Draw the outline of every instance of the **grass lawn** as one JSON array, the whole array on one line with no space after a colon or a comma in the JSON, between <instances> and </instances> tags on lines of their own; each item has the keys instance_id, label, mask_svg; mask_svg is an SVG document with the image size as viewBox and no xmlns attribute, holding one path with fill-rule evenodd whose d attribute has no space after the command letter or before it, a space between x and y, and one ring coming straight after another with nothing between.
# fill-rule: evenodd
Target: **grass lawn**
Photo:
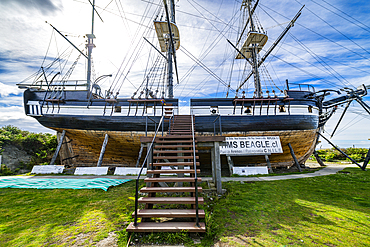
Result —
<instances>
[{"instance_id":1,"label":"grass lawn","mask_svg":"<svg viewBox=\"0 0 370 247\"><path fill-rule=\"evenodd\" d=\"M357 168L347 168L345 172L327 176L302 179L262 182L229 182L222 185L228 190L227 194L220 197L216 195L204 195L205 202L207 233L202 235L200 246L211 246L216 243L221 246L370 246L370 171L364 172ZM44 190L22 189L0 189L0 246L48 246L95 245L115 233L119 246L125 246L128 236L124 230L128 222L132 221L130 216L134 208L134 181L109 189L106 193L102 190ZM188 245L195 245L187 233L173 234L133 234L132 240L155 243L184 243Z\"/></svg>"}]
</instances>

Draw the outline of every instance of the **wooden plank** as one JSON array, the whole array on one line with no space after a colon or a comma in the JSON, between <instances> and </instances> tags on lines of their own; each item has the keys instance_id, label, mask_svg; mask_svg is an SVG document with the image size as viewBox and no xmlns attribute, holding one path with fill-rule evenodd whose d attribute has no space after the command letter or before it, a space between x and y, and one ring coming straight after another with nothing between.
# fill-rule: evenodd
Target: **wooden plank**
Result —
<instances>
[{"instance_id":1,"label":"wooden plank","mask_svg":"<svg viewBox=\"0 0 370 247\"><path fill-rule=\"evenodd\" d=\"M182 148L192 148L193 146L194 145L155 145L155 149L167 149ZM196 145L194 146L196 147L198 146Z\"/></svg>"},{"instance_id":2,"label":"wooden plank","mask_svg":"<svg viewBox=\"0 0 370 247\"><path fill-rule=\"evenodd\" d=\"M171 177L166 177L164 178L148 178L144 179L144 182L193 182L196 180L193 178L185 178ZM201 182L202 179L198 177L198 182Z\"/></svg>"},{"instance_id":3,"label":"wooden plank","mask_svg":"<svg viewBox=\"0 0 370 247\"><path fill-rule=\"evenodd\" d=\"M166 136L160 136L156 138L157 140L157 138L160 139L192 139L192 135L183 135L179 136L175 135L168 135Z\"/></svg>"},{"instance_id":4,"label":"wooden plank","mask_svg":"<svg viewBox=\"0 0 370 247\"><path fill-rule=\"evenodd\" d=\"M195 173L194 169L170 169L166 170L149 170L148 169L147 174L164 174L181 173ZM200 173L200 169L197 169L197 173Z\"/></svg>"},{"instance_id":5,"label":"wooden plank","mask_svg":"<svg viewBox=\"0 0 370 247\"><path fill-rule=\"evenodd\" d=\"M153 163L150 165L157 166L179 166L183 165L186 166L192 166L195 164L192 162L167 162L169 163L163 162L159 162L157 163ZM196 165L198 166L201 164L198 162L196 162Z\"/></svg>"},{"instance_id":6,"label":"wooden plank","mask_svg":"<svg viewBox=\"0 0 370 247\"><path fill-rule=\"evenodd\" d=\"M169 159L167 160L174 159L193 159L194 157L194 156L154 156L153 158L154 160ZM195 155L195 159L199 159L199 156L196 156Z\"/></svg>"},{"instance_id":7,"label":"wooden plank","mask_svg":"<svg viewBox=\"0 0 370 247\"><path fill-rule=\"evenodd\" d=\"M133 222L129 224L129 225L126 229L127 232L183 232L181 231L190 232L204 232L206 231L205 224L204 222L200 222L200 227L195 226L195 222L164 222L160 223L152 222L145 222L137 223L139 224L135 227Z\"/></svg>"},{"instance_id":8,"label":"wooden plank","mask_svg":"<svg viewBox=\"0 0 370 247\"><path fill-rule=\"evenodd\" d=\"M160 217L175 218L186 218L190 217L191 218L195 218L196 216L196 210L194 209L142 209L138 210L138 217L143 218L156 218ZM198 210L199 219L200 218L205 218L205 214L204 210ZM136 213L132 212L132 217L134 217Z\"/></svg>"},{"instance_id":9,"label":"wooden plank","mask_svg":"<svg viewBox=\"0 0 370 247\"><path fill-rule=\"evenodd\" d=\"M143 193L157 192L162 193L169 192L173 193L174 192L195 192L195 187L144 187L139 191ZM198 187L198 192L202 192L202 187Z\"/></svg>"},{"instance_id":10,"label":"wooden plank","mask_svg":"<svg viewBox=\"0 0 370 247\"><path fill-rule=\"evenodd\" d=\"M159 204L195 204L195 197L142 197L138 199L139 204L140 203ZM200 204L204 204L204 200L203 197L198 197L198 203Z\"/></svg>"},{"instance_id":11,"label":"wooden plank","mask_svg":"<svg viewBox=\"0 0 370 247\"><path fill-rule=\"evenodd\" d=\"M174 135L184 135L182 136L188 135L192 133L191 131L176 131L178 130L174 131L176 130L171 130L171 133L169 134Z\"/></svg>"},{"instance_id":12,"label":"wooden plank","mask_svg":"<svg viewBox=\"0 0 370 247\"><path fill-rule=\"evenodd\" d=\"M191 143L194 141L190 140L156 140L155 143ZM151 139L150 142L152 141ZM195 142L197 142L196 140Z\"/></svg>"},{"instance_id":13,"label":"wooden plank","mask_svg":"<svg viewBox=\"0 0 370 247\"><path fill-rule=\"evenodd\" d=\"M193 150L154 150L154 152L152 153L157 154L168 154L166 153L171 154L186 153L193 153ZM199 150L195 150L197 154L198 151Z\"/></svg>"}]
</instances>

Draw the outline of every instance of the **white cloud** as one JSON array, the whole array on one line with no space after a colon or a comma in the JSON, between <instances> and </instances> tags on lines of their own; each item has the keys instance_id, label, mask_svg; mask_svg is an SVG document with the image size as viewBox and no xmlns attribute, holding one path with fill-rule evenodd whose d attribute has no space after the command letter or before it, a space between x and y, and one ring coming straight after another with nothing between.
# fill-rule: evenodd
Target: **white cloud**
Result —
<instances>
[{"instance_id":1,"label":"white cloud","mask_svg":"<svg viewBox=\"0 0 370 247\"><path fill-rule=\"evenodd\" d=\"M45 132L55 134L55 131L46 128L39 124L36 119L33 118L25 115L24 110L24 108L19 106L10 106L8 107L0 107L0 127L6 126L9 125L15 126L21 128L22 130L26 130L34 132Z\"/></svg>"},{"instance_id":2,"label":"white cloud","mask_svg":"<svg viewBox=\"0 0 370 247\"><path fill-rule=\"evenodd\" d=\"M7 85L1 82L0 83L0 96L5 97L10 95L11 94L17 95L21 93L22 92L24 91L19 89L18 88L18 87L14 85Z\"/></svg>"}]
</instances>

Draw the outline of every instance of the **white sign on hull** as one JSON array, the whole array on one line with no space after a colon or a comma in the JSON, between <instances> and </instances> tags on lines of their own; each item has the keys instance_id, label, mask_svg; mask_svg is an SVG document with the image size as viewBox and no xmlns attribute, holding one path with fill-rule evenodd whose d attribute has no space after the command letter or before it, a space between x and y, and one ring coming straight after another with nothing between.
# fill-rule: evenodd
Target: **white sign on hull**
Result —
<instances>
[{"instance_id":1,"label":"white sign on hull","mask_svg":"<svg viewBox=\"0 0 370 247\"><path fill-rule=\"evenodd\" d=\"M75 170L74 176L75 175L107 175L108 171L108 167L77 167Z\"/></svg>"},{"instance_id":2,"label":"white sign on hull","mask_svg":"<svg viewBox=\"0 0 370 247\"><path fill-rule=\"evenodd\" d=\"M236 155L251 155L262 154L283 153L283 152L279 136L251 136L249 137L226 137L224 143L220 147L220 154L229 155L231 156Z\"/></svg>"},{"instance_id":3,"label":"white sign on hull","mask_svg":"<svg viewBox=\"0 0 370 247\"><path fill-rule=\"evenodd\" d=\"M31 173L32 174L55 174L62 173L64 169L64 166L62 165L35 165L32 170Z\"/></svg>"},{"instance_id":4,"label":"white sign on hull","mask_svg":"<svg viewBox=\"0 0 370 247\"><path fill-rule=\"evenodd\" d=\"M116 167L114 174L115 175L138 175L141 169L142 168L130 167ZM141 175L146 175L147 169L148 168L143 168Z\"/></svg>"}]
</instances>

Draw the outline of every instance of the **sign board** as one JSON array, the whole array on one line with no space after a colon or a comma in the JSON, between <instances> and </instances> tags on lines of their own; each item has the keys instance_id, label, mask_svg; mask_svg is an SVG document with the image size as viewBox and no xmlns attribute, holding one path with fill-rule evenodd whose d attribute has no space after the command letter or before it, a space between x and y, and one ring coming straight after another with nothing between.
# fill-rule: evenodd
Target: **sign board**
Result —
<instances>
[{"instance_id":1,"label":"sign board","mask_svg":"<svg viewBox=\"0 0 370 247\"><path fill-rule=\"evenodd\" d=\"M108 167L77 167L75 170L74 176L75 175L107 175L108 169Z\"/></svg>"},{"instance_id":2,"label":"sign board","mask_svg":"<svg viewBox=\"0 0 370 247\"><path fill-rule=\"evenodd\" d=\"M259 167L233 167L233 174L243 175L247 176L249 175L264 174L268 174L268 171L267 166L263 166Z\"/></svg>"},{"instance_id":3,"label":"sign board","mask_svg":"<svg viewBox=\"0 0 370 247\"><path fill-rule=\"evenodd\" d=\"M220 154L224 154L232 156L233 155L250 155L257 154L261 155L275 153L283 153L283 152L279 136L251 136L249 137L226 137L224 142L220 146Z\"/></svg>"},{"instance_id":4,"label":"sign board","mask_svg":"<svg viewBox=\"0 0 370 247\"><path fill-rule=\"evenodd\" d=\"M36 174L55 174L62 173L64 169L64 166L62 165L35 165L32 170L31 173Z\"/></svg>"},{"instance_id":5,"label":"sign board","mask_svg":"<svg viewBox=\"0 0 370 247\"><path fill-rule=\"evenodd\" d=\"M140 171L141 168L131 167L116 167L114 174L115 175L138 175ZM148 168L143 168L142 175L146 175L147 169Z\"/></svg>"}]
</instances>

